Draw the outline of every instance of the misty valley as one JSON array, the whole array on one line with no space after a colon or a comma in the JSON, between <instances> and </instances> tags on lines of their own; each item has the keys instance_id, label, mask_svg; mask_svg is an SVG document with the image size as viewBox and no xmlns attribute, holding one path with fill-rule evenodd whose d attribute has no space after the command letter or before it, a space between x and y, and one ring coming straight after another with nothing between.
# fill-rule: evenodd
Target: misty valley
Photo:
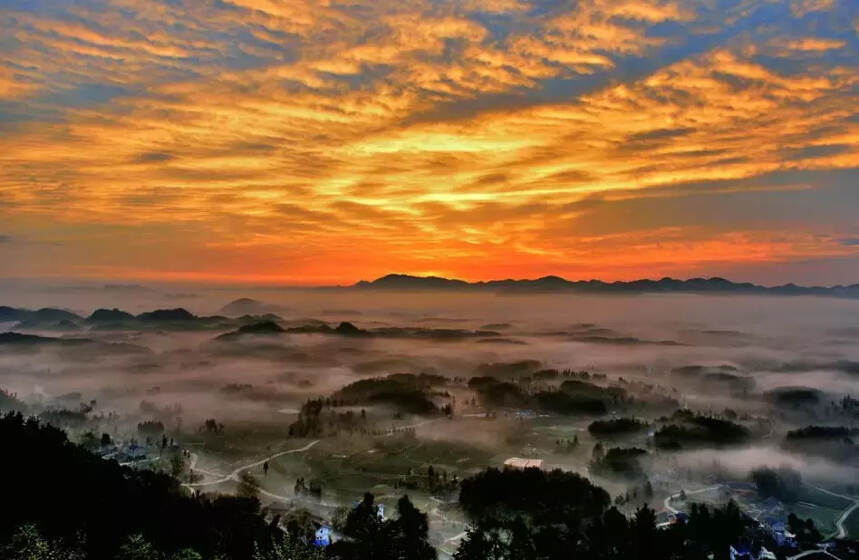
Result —
<instances>
[{"instance_id":1,"label":"misty valley","mask_svg":"<svg viewBox=\"0 0 859 560\"><path fill-rule=\"evenodd\" d=\"M21 287L0 306L0 394L5 478L13 481L8 503L21 503L22 515L2 514L5 538L21 538L21 531L38 531L44 542L60 542L72 559L77 548L92 558L148 550L158 558L698 558L856 557L859 527L859 300L824 297L768 295L509 293L413 290L200 288L192 293L134 286L45 289ZM103 535L85 519L76 524L68 501L111 503L121 500L143 528L132 531L118 520ZM87 470L96 486L109 479L116 486L86 493ZM157 516L191 530L160 527ZM272 532L287 540L271 548Z\"/></svg>"}]
</instances>

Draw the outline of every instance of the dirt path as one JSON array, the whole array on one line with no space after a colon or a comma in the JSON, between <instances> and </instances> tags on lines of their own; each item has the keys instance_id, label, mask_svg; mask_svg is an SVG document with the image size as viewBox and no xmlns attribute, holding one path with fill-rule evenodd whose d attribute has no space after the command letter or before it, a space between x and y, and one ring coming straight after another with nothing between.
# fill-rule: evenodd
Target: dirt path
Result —
<instances>
[{"instance_id":1,"label":"dirt path","mask_svg":"<svg viewBox=\"0 0 859 560\"><path fill-rule=\"evenodd\" d=\"M204 474L218 478L222 477L222 474L213 472L208 470L196 467L199 457L196 453L190 453L191 461L189 466L189 470L203 473Z\"/></svg>"},{"instance_id":2,"label":"dirt path","mask_svg":"<svg viewBox=\"0 0 859 560\"><path fill-rule=\"evenodd\" d=\"M191 470L214 476L220 476L216 480L197 483L183 483L182 486L190 488L194 488L219 484L232 480L237 482L241 472L260 466L266 462L287 454L306 452L321 440L314 440L303 447L279 452L273 454L265 458L239 467L235 469L227 475L221 475L200 469L196 467L198 458L196 454L191 453ZM270 493L264 490L260 489L260 493L273 498L278 499L286 500L287 498Z\"/></svg>"},{"instance_id":3,"label":"dirt path","mask_svg":"<svg viewBox=\"0 0 859 560\"><path fill-rule=\"evenodd\" d=\"M668 496L664 501L664 506L666 510L673 514L681 513L681 511L671 506L670 503L671 500L679 497L683 492L679 492ZM716 485L709 487L700 489L692 491L685 492L686 496L698 494L710 491L718 490L722 485Z\"/></svg>"}]
</instances>

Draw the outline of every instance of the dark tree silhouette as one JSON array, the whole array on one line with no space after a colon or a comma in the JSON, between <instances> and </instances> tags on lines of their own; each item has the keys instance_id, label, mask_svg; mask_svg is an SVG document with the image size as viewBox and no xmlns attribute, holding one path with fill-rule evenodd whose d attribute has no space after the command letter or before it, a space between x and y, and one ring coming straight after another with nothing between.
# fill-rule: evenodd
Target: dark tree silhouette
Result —
<instances>
[{"instance_id":1,"label":"dark tree silhouette","mask_svg":"<svg viewBox=\"0 0 859 560\"><path fill-rule=\"evenodd\" d=\"M428 522L425 514L416 509L407 496L402 496L397 503L398 518L386 520L380 516L372 494L366 493L361 502L348 513L343 530L344 539L332 544L327 551L329 557L341 560L362 560L371 558L377 560L434 560L436 556L435 549L427 541Z\"/></svg>"},{"instance_id":2,"label":"dark tree silhouette","mask_svg":"<svg viewBox=\"0 0 859 560\"><path fill-rule=\"evenodd\" d=\"M4 485L0 515L0 543L7 542L20 527L28 523L36 525L47 540L80 539L87 558L91 560L114 559L128 535L139 534L157 550L171 553L190 547L207 557L218 555L234 559L248 559L253 553L256 541L267 542L274 531L261 516L259 500L234 497L194 498L181 489L177 480L168 475L122 467L114 460L105 460L68 441L64 431L14 413L0 417L0 437L5 449L14 450L14 460L0 461L0 479L16 483Z\"/></svg>"}]
</instances>

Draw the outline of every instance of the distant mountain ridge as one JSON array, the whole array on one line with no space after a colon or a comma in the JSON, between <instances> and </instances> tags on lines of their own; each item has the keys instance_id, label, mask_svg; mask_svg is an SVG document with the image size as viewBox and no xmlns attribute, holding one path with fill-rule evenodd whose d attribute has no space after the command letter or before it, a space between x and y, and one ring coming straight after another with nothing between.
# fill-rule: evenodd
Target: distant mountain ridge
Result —
<instances>
[{"instance_id":1,"label":"distant mountain ridge","mask_svg":"<svg viewBox=\"0 0 859 560\"><path fill-rule=\"evenodd\" d=\"M770 287L749 283L737 283L718 277L681 280L668 277L657 280L643 279L631 281L606 282L599 280L584 280L572 281L556 276L546 276L535 279L511 279L471 282L434 276L421 277L402 274L389 274L372 281L360 281L349 288L364 289L422 291L443 290L525 292L566 292L631 294L638 293L694 293L782 295L786 296L807 295L852 298L859 298L859 283L846 286L800 286L792 283Z\"/></svg>"},{"instance_id":2,"label":"distant mountain ridge","mask_svg":"<svg viewBox=\"0 0 859 560\"><path fill-rule=\"evenodd\" d=\"M131 330L143 330L150 329L179 331L196 330L216 330L239 327L248 324L266 320L281 320L274 314L244 315L237 317L227 317L219 315L205 316L196 315L183 308L165 309L156 309L135 315L117 308L98 308L86 317L63 309L47 308L36 310L0 306L0 323L15 323L11 328L19 330L78 331L86 329L90 331Z\"/></svg>"}]
</instances>

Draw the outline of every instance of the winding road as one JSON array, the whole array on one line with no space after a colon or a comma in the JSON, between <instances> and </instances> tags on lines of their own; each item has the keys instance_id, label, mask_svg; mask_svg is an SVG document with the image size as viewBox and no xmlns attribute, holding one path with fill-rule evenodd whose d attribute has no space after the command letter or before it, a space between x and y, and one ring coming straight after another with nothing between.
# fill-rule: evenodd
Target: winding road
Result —
<instances>
[{"instance_id":1,"label":"winding road","mask_svg":"<svg viewBox=\"0 0 859 560\"><path fill-rule=\"evenodd\" d=\"M849 516L859 507L859 500L853 497L836 493L817 486L809 485L808 486L826 494L844 499L852 503L842 513L840 517L836 520L835 525L837 529L837 533L830 535L840 539L847 537L847 531L844 525L844 523Z\"/></svg>"},{"instance_id":2,"label":"winding road","mask_svg":"<svg viewBox=\"0 0 859 560\"><path fill-rule=\"evenodd\" d=\"M220 476L215 480L196 483L183 483L182 486L190 488L194 488L219 484L232 480L237 482L241 472L260 466L266 462L288 454L304 452L316 445L321 440L315 440L302 447L278 452L260 460L239 467L235 469L227 475L221 475L197 468L196 465L198 458L196 454L191 453L191 470L203 473L212 476ZM287 500L289 499L260 489L260 493L276 499Z\"/></svg>"},{"instance_id":3,"label":"winding road","mask_svg":"<svg viewBox=\"0 0 859 560\"><path fill-rule=\"evenodd\" d=\"M193 483L183 483L182 486L188 488L197 488L221 484L232 480L238 482L240 472L252 469L281 456L289 454L305 452L321 441L317 439L302 447L278 452L264 458L239 467L226 475L197 467L199 456L195 453L190 453L191 460L189 470L207 475L216 478L209 481ZM427 420L410 425L396 427L385 431L380 437L390 436L402 431L419 427L440 420L436 419ZM290 497L278 495L261 488L256 488L260 494L272 499L284 502L294 501L295 497Z\"/></svg>"},{"instance_id":4,"label":"winding road","mask_svg":"<svg viewBox=\"0 0 859 560\"><path fill-rule=\"evenodd\" d=\"M682 491L675 494L667 496L664 502L664 506L666 510L673 514L682 513L681 511L671 506L670 503L671 500L679 497L684 492ZM718 490L722 485L716 485L709 487L703 488L696 490L685 492L686 496L698 494L703 493L710 491Z\"/></svg>"},{"instance_id":5,"label":"winding road","mask_svg":"<svg viewBox=\"0 0 859 560\"><path fill-rule=\"evenodd\" d=\"M315 440L302 447L278 452L260 460L242 466L235 469L227 475L224 475L203 469L196 466L200 457L195 453L191 453L191 462L189 466L190 470L206 474L217 478L215 480L197 483L183 483L182 486L188 488L195 488L220 484L231 480L238 481L240 472L257 467L268 461L275 459L283 455L304 452L308 450L322 440ZM256 487L256 491L261 495L270 499L286 503L293 503L297 501L302 501L301 497L279 495L268 491L260 487ZM339 505L333 503L318 501L316 503L326 507L334 508Z\"/></svg>"}]
</instances>

